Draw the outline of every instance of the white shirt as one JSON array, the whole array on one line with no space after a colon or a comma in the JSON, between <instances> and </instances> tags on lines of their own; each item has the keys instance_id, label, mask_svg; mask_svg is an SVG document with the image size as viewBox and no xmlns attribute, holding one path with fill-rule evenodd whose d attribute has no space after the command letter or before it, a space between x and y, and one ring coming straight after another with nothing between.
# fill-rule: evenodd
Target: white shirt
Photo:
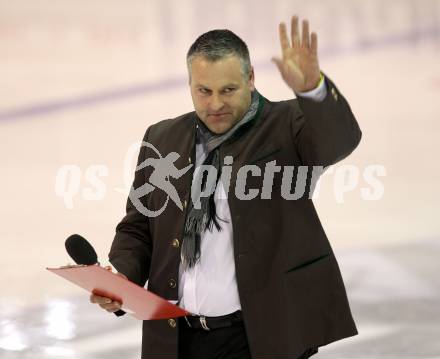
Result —
<instances>
[{"instance_id":1,"label":"white shirt","mask_svg":"<svg viewBox=\"0 0 440 359\"><path fill-rule=\"evenodd\" d=\"M223 221L218 221L222 228L220 232L213 226L212 231L207 230L201 234L200 260L194 267L183 271L182 262L179 269L179 306L194 314L210 316L220 316L241 309L235 275L235 267L233 247L233 232L230 211L223 185L219 180L214 196L216 212ZM197 174L207 155L202 144L196 144L196 168L193 178L197 178Z\"/></svg>"},{"instance_id":2,"label":"white shirt","mask_svg":"<svg viewBox=\"0 0 440 359\"><path fill-rule=\"evenodd\" d=\"M219 221L222 231L218 231L214 225L211 231L207 230L201 234L201 244L200 259L193 268L184 270L181 262L179 269L179 281L178 286L179 306L196 315L219 316L231 313L241 309L236 278L233 245L233 231L230 210L222 182L219 180L214 196L216 211L219 217L225 221ZM327 93L325 81L321 81L320 85L314 90L304 93L298 93L298 95L322 102ZM193 178L197 178L199 167L207 157L202 144L196 144L196 166Z\"/></svg>"}]
</instances>

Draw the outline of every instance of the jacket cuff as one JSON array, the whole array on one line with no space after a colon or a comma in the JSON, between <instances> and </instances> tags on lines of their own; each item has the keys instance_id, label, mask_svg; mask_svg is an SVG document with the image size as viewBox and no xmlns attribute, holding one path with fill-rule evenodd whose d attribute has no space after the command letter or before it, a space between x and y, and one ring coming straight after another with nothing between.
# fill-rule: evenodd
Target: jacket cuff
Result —
<instances>
[{"instance_id":1,"label":"jacket cuff","mask_svg":"<svg viewBox=\"0 0 440 359\"><path fill-rule=\"evenodd\" d=\"M315 89L309 91L301 92L296 92L295 94L300 97L306 98L317 102L320 102L324 100L327 94L327 87L325 79L325 77L321 72L321 76L320 81L318 85Z\"/></svg>"}]
</instances>

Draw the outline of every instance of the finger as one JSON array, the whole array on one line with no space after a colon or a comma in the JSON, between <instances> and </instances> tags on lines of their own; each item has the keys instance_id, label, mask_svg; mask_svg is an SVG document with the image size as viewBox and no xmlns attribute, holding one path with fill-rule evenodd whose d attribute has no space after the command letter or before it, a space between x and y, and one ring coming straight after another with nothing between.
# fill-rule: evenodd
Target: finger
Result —
<instances>
[{"instance_id":1,"label":"finger","mask_svg":"<svg viewBox=\"0 0 440 359\"><path fill-rule=\"evenodd\" d=\"M291 33L292 47L297 47L300 45L300 41L298 23L298 16L294 15L291 20Z\"/></svg>"},{"instance_id":2,"label":"finger","mask_svg":"<svg viewBox=\"0 0 440 359\"><path fill-rule=\"evenodd\" d=\"M290 47L288 38L287 34L286 25L285 23L280 23L279 28L279 35L281 48L283 56L284 57L287 50Z\"/></svg>"},{"instance_id":3,"label":"finger","mask_svg":"<svg viewBox=\"0 0 440 359\"><path fill-rule=\"evenodd\" d=\"M120 310L120 308L117 308L113 309L107 309L107 312L112 313L116 312L116 311Z\"/></svg>"},{"instance_id":4,"label":"finger","mask_svg":"<svg viewBox=\"0 0 440 359\"><path fill-rule=\"evenodd\" d=\"M90 298L91 303L98 304L108 304L112 302L112 299L100 296L94 295L93 294Z\"/></svg>"},{"instance_id":5,"label":"finger","mask_svg":"<svg viewBox=\"0 0 440 359\"><path fill-rule=\"evenodd\" d=\"M309 31L309 24L308 20L304 20L303 22L302 33L302 46L308 48L309 48L310 44L309 39L310 36Z\"/></svg>"},{"instance_id":6,"label":"finger","mask_svg":"<svg viewBox=\"0 0 440 359\"><path fill-rule=\"evenodd\" d=\"M316 57L317 55L318 41L317 34L314 32L312 32L311 37L311 48L312 52Z\"/></svg>"},{"instance_id":7,"label":"finger","mask_svg":"<svg viewBox=\"0 0 440 359\"><path fill-rule=\"evenodd\" d=\"M103 298L94 294L91 294L90 297L90 303L94 303L95 304L101 301L102 299Z\"/></svg>"},{"instance_id":8,"label":"finger","mask_svg":"<svg viewBox=\"0 0 440 359\"><path fill-rule=\"evenodd\" d=\"M101 308L110 312L113 312L118 310L121 309L121 304L119 302L113 301L113 302L106 304L100 304L100 306Z\"/></svg>"},{"instance_id":9,"label":"finger","mask_svg":"<svg viewBox=\"0 0 440 359\"><path fill-rule=\"evenodd\" d=\"M99 305L102 309L109 310L117 310L121 308L121 303L114 301L112 301L112 302L104 304L99 304Z\"/></svg>"}]
</instances>

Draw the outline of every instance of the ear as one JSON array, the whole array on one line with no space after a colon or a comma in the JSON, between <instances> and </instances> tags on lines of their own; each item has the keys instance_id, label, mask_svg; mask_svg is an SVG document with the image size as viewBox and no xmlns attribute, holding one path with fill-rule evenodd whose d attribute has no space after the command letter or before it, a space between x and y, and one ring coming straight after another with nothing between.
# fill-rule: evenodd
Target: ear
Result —
<instances>
[{"instance_id":1,"label":"ear","mask_svg":"<svg viewBox=\"0 0 440 359\"><path fill-rule=\"evenodd\" d=\"M251 66L249 76L248 82L249 88L252 91L256 90L255 89L254 81L255 81L254 69L253 66Z\"/></svg>"}]
</instances>

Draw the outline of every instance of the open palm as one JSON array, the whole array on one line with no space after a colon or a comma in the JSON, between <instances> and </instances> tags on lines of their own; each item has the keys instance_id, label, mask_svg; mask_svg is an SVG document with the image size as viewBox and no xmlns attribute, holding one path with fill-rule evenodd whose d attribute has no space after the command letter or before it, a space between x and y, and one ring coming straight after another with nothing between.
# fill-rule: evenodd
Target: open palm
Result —
<instances>
[{"instance_id":1,"label":"open palm","mask_svg":"<svg viewBox=\"0 0 440 359\"><path fill-rule=\"evenodd\" d=\"M320 76L320 71L317 53L317 35L314 31L310 36L309 31L309 24L308 20L303 20L302 33L300 37L298 22L298 18L295 14L291 21L291 43L287 35L286 24L282 22L279 26L279 34L282 53L282 58L277 57L273 57L272 61L277 65L282 77L288 86L296 93L313 90L319 84Z\"/></svg>"}]
</instances>

